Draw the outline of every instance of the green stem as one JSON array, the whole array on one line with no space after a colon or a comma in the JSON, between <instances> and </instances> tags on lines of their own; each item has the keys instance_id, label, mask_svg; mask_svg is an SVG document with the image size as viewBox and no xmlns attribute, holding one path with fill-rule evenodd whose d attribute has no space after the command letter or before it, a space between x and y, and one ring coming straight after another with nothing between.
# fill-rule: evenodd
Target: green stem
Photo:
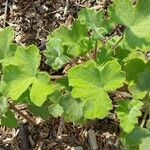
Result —
<instances>
[{"instance_id":1,"label":"green stem","mask_svg":"<svg viewBox=\"0 0 150 150\"><path fill-rule=\"evenodd\" d=\"M96 59L97 54L98 50L98 41L96 41L95 44L95 48L93 56L93 59Z\"/></svg>"},{"instance_id":2,"label":"green stem","mask_svg":"<svg viewBox=\"0 0 150 150\"><path fill-rule=\"evenodd\" d=\"M1 82L3 78L2 79L3 74L3 70L2 63L0 63L0 82Z\"/></svg>"},{"instance_id":3,"label":"green stem","mask_svg":"<svg viewBox=\"0 0 150 150\"><path fill-rule=\"evenodd\" d=\"M142 128L144 126L147 116L149 112L149 110L147 108L143 117L143 119L140 126Z\"/></svg>"}]
</instances>

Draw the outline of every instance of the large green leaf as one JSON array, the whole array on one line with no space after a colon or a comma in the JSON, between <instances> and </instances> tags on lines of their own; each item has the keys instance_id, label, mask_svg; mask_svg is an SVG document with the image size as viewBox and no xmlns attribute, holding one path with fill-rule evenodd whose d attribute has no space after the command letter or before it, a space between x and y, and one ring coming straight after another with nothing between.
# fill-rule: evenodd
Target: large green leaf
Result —
<instances>
[{"instance_id":1,"label":"large green leaf","mask_svg":"<svg viewBox=\"0 0 150 150\"><path fill-rule=\"evenodd\" d=\"M4 81L6 82L7 86L6 91L7 97L9 97L13 99L13 100L17 100L26 90L30 88L30 97L32 102L38 106L40 106L44 103L47 98L47 96L53 92L54 90L49 80L49 77L47 73L41 72L38 71L38 67L40 63L40 57L38 48L34 46L30 46L26 48L20 47L18 48L15 54L15 56L17 59L18 60L16 65L9 65L4 68Z\"/></svg>"},{"instance_id":2,"label":"large green leaf","mask_svg":"<svg viewBox=\"0 0 150 150\"><path fill-rule=\"evenodd\" d=\"M77 66L70 69L68 73L69 83L69 85L73 87L72 94L75 98L82 98L80 99L86 102L84 109L85 114L86 118L92 119L95 118L104 118L112 108L111 100L110 99L105 91L114 90L119 87L123 85L124 77L124 75L120 68L120 65L115 61L111 61L107 63L104 67L98 67L94 61L89 61L89 62Z\"/></svg>"},{"instance_id":3,"label":"large green leaf","mask_svg":"<svg viewBox=\"0 0 150 150\"><path fill-rule=\"evenodd\" d=\"M143 104L142 102L137 100L130 100L132 101L127 100L123 101L125 100L121 101L120 101L116 110L117 115L120 121L120 125L124 131L128 133L132 131L136 123L137 124L138 122L138 117L141 116L141 112L140 110Z\"/></svg>"},{"instance_id":4,"label":"large green leaf","mask_svg":"<svg viewBox=\"0 0 150 150\"><path fill-rule=\"evenodd\" d=\"M4 29L0 31L0 60L7 56L8 54L9 56L10 51L9 53L10 49L10 46L12 41L14 37L15 32L13 30L11 27L8 27L4 28Z\"/></svg>"},{"instance_id":5,"label":"large green leaf","mask_svg":"<svg viewBox=\"0 0 150 150\"><path fill-rule=\"evenodd\" d=\"M112 22L113 22L113 26L120 24L124 25L126 27L123 41L122 42L130 48L146 50L150 48L150 20L150 11L149 7L150 3L150 0L145 0L147 1L142 0L138 0L136 4L137 5L132 5L131 0L114 0L113 4L109 9L109 17Z\"/></svg>"}]
</instances>

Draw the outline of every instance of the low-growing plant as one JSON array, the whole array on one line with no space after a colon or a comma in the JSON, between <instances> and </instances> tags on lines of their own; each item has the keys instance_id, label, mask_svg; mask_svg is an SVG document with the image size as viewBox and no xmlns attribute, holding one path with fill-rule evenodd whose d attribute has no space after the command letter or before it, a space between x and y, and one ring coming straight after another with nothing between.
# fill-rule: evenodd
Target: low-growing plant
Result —
<instances>
[{"instance_id":1,"label":"low-growing plant","mask_svg":"<svg viewBox=\"0 0 150 150\"><path fill-rule=\"evenodd\" d=\"M11 27L6 27L0 31L0 117L0 123L9 127L17 127L17 121L11 109L15 108L13 104L25 103L28 107L28 111L36 115L46 119L50 116L58 117L63 116L66 121L81 124L93 119L103 119L112 113L116 114L120 124L121 131L120 138L123 145L122 149L131 149L148 150L150 139L150 125L149 121L150 111L150 66L148 54L150 47L150 0L145 1L139 0L133 5L130 0L114 0L113 4L108 7L108 16L106 17L102 10L97 11L89 8L82 9L79 13L78 17L73 23L71 27L62 25L47 36L46 50L40 52L34 44L27 47L12 43L15 33ZM120 91L125 88L124 96L116 101L109 97L111 94ZM44 55L46 60L45 63L52 68L49 70L44 71L39 67L42 58L40 54ZM139 119L143 112L143 120Z\"/></svg>"}]
</instances>

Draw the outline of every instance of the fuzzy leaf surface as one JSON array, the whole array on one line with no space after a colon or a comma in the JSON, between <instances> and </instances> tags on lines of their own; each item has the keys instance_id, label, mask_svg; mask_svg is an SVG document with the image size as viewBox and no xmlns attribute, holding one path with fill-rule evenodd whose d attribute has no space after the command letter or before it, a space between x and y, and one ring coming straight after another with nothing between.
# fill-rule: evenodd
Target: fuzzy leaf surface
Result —
<instances>
[{"instance_id":1,"label":"fuzzy leaf surface","mask_svg":"<svg viewBox=\"0 0 150 150\"><path fill-rule=\"evenodd\" d=\"M51 40L50 38L46 46L46 50L44 54L45 54L46 58L47 58L46 63L52 67L52 69L57 70L61 68L64 64L66 64L69 58L63 54L63 49L62 40L60 39L55 38L51 38Z\"/></svg>"}]
</instances>

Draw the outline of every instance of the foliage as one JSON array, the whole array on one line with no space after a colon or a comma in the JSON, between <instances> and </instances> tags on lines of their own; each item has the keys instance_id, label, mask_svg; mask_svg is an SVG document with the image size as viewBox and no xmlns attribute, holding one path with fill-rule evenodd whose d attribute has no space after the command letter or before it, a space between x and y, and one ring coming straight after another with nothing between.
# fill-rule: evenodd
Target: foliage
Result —
<instances>
[{"instance_id":1,"label":"foliage","mask_svg":"<svg viewBox=\"0 0 150 150\"><path fill-rule=\"evenodd\" d=\"M130 0L114 0L113 4L108 7L108 17L105 16L102 10L97 11L89 8L82 9L79 13L78 17L70 27L62 25L47 36L46 50L40 52L38 48L34 45L27 46L21 46L13 42L13 38L15 33L11 27L6 27L0 31L0 118L0 123L9 127L17 127L17 121L14 114L10 109L8 101L11 99L15 104L24 103L28 105L28 111L35 115L46 119L50 116L59 117L63 117L68 122L72 122L81 124L91 119L104 119L108 114L113 113L117 115L122 131L120 135L124 149L136 149L145 150L150 140L149 125L149 120L146 124L147 129L139 127L139 118L143 112L148 112L150 109L150 98L149 94L150 90L150 66L149 59L146 55L150 47L150 9L149 11L150 0L145 1L138 0L134 6ZM132 95L132 100L127 98L114 102L110 95L124 86L128 87L126 91ZM50 70L44 71L41 66L41 61L43 65L43 54L46 65L50 66ZM60 72L62 77L56 78Z\"/></svg>"}]
</instances>

